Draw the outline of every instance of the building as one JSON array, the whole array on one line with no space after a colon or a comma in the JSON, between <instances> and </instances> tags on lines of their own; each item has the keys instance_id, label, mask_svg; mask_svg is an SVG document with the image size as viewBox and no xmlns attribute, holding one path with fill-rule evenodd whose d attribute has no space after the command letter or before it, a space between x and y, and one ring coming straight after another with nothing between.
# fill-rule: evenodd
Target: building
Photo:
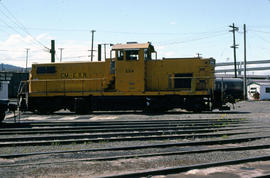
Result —
<instances>
[{"instance_id":1,"label":"building","mask_svg":"<svg viewBox=\"0 0 270 178\"><path fill-rule=\"evenodd\" d=\"M257 82L253 82L248 85L247 88L248 99L251 100L270 100L270 81L259 81Z\"/></svg>"},{"instance_id":2,"label":"building","mask_svg":"<svg viewBox=\"0 0 270 178\"><path fill-rule=\"evenodd\" d=\"M8 97L11 98L16 98L18 93L17 94L18 90L21 81L27 81L29 77L29 74L25 72L14 72L11 71L7 72L0 72L0 80L3 81L9 81L8 90Z\"/></svg>"},{"instance_id":3,"label":"building","mask_svg":"<svg viewBox=\"0 0 270 178\"><path fill-rule=\"evenodd\" d=\"M10 82L6 81L1 81L0 79L0 123L2 122L5 117L5 112L7 111L9 99L8 101L8 83Z\"/></svg>"}]
</instances>

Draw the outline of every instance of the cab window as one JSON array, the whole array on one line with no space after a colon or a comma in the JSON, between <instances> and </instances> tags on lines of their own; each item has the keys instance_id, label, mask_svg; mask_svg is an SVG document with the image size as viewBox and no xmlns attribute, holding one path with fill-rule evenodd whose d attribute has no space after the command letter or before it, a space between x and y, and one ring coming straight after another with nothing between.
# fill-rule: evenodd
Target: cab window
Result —
<instances>
[{"instance_id":1,"label":"cab window","mask_svg":"<svg viewBox=\"0 0 270 178\"><path fill-rule=\"evenodd\" d=\"M151 60L152 57L150 51L148 49L144 49L144 60Z\"/></svg>"},{"instance_id":2,"label":"cab window","mask_svg":"<svg viewBox=\"0 0 270 178\"><path fill-rule=\"evenodd\" d=\"M139 60L139 53L138 55L139 51L137 50L127 50L126 53L126 60Z\"/></svg>"},{"instance_id":3,"label":"cab window","mask_svg":"<svg viewBox=\"0 0 270 178\"><path fill-rule=\"evenodd\" d=\"M122 60L124 59L124 51L122 50L117 50L117 59L121 61Z\"/></svg>"}]
</instances>

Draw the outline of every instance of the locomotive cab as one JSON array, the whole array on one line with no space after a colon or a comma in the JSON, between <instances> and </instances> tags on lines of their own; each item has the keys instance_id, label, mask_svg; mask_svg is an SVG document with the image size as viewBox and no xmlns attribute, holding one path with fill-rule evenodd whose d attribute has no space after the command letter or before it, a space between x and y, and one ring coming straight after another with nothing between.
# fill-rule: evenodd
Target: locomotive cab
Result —
<instances>
[{"instance_id":1,"label":"locomotive cab","mask_svg":"<svg viewBox=\"0 0 270 178\"><path fill-rule=\"evenodd\" d=\"M152 53L155 53L154 48L150 43L145 43L141 44L135 43L129 43L127 44L118 44L113 46L112 50L115 51L116 60L115 63L115 69L116 87L116 91L125 92L144 92L146 88L145 75L146 71L145 65L145 61L153 60L150 58L152 57Z\"/></svg>"}]
</instances>

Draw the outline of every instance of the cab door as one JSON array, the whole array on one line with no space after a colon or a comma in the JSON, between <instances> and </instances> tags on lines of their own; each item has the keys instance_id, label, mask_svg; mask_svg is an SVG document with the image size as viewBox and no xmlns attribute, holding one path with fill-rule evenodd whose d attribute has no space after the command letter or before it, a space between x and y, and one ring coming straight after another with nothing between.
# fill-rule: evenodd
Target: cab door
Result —
<instances>
[{"instance_id":1,"label":"cab door","mask_svg":"<svg viewBox=\"0 0 270 178\"><path fill-rule=\"evenodd\" d=\"M143 92L145 89L145 69L144 54L144 50L142 49L118 49L116 52L116 64L115 69L116 69L115 73L116 77L116 90L120 92Z\"/></svg>"}]
</instances>

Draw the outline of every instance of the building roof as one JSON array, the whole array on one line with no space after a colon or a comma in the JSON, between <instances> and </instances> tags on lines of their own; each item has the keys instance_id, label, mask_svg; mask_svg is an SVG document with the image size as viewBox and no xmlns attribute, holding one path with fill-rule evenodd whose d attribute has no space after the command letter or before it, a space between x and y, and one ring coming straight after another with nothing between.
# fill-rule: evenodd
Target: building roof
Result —
<instances>
[{"instance_id":1,"label":"building roof","mask_svg":"<svg viewBox=\"0 0 270 178\"><path fill-rule=\"evenodd\" d=\"M264 81L260 81L252 82L249 84L247 85L256 84L262 86L270 86L270 81L268 80Z\"/></svg>"},{"instance_id":2,"label":"building roof","mask_svg":"<svg viewBox=\"0 0 270 178\"><path fill-rule=\"evenodd\" d=\"M151 43L132 43L128 44L117 44L113 45L112 49L114 50L119 49L145 49L149 48L150 44Z\"/></svg>"}]
</instances>

